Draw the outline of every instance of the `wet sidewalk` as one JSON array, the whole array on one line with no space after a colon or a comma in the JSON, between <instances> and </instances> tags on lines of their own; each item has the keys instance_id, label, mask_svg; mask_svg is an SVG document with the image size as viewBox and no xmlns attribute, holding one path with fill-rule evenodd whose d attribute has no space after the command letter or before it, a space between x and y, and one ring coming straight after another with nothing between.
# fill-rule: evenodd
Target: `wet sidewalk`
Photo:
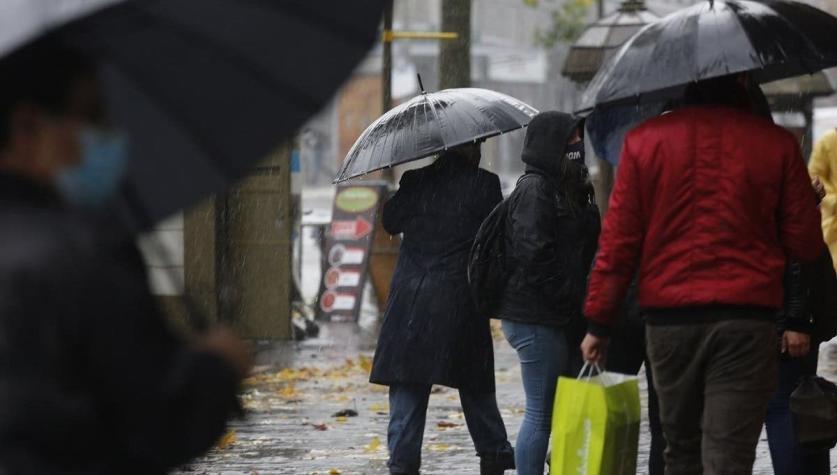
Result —
<instances>
[{"instance_id":1,"label":"wet sidewalk","mask_svg":"<svg viewBox=\"0 0 837 475\"><path fill-rule=\"evenodd\" d=\"M386 431L388 406L386 388L368 384L367 379L374 347L374 332L351 324L332 324L323 328L320 338L296 344L287 344L263 348L260 354L260 372L248 382L244 397L248 415L246 419L233 423L233 430L219 448L179 472L185 474L386 474ZM453 475L478 474L478 464L459 404L457 391L445 388L433 388L425 432L422 473ZM495 357L498 402L512 441L516 435L523 413L522 389L516 355L502 338L496 338ZM643 424L640 435L638 473L645 473L648 444L645 399L643 395ZM762 436L757 455L756 474L772 474L766 442ZM822 368L833 378L837 375L837 346L823 348L823 362L830 355L831 366ZM837 474L837 451L832 451L833 472Z\"/></svg>"}]
</instances>

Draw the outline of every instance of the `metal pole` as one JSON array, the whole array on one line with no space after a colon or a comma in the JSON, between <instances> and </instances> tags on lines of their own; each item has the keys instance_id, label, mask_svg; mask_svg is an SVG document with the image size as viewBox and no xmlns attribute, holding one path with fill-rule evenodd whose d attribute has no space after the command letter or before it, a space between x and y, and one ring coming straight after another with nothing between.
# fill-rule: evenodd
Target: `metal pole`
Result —
<instances>
[{"instance_id":1,"label":"metal pole","mask_svg":"<svg viewBox=\"0 0 837 475\"><path fill-rule=\"evenodd\" d=\"M393 13L393 0L386 1L384 16L384 33L383 44L382 67L382 110L384 114L391 109L392 105L391 89L392 87L392 35Z\"/></svg>"},{"instance_id":2,"label":"metal pole","mask_svg":"<svg viewBox=\"0 0 837 475\"><path fill-rule=\"evenodd\" d=\"M598 8L598 18L600 19L604 17L604 0L598 0L597 4Z\"/></svg>"}]
</instances>

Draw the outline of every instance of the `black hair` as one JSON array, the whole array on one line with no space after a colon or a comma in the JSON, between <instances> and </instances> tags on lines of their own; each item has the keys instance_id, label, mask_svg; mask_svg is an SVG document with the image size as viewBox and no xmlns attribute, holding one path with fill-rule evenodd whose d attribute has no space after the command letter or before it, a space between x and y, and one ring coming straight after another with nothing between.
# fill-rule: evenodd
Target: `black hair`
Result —
<instances>
[{"instance_id":1,"label":"black hair","mask_svg":"<svg viewBox=\"0 0 837 475\"><path fill-rule=\"evenodd\" d=\"M685 89L685 105L724 105L737 108L750 108L750 99L746 87L741 84L738 75L728 75L719 77L707 79L692 83Z\"/></svg>"},{"instance_id":2,"label":"black hair","mask_svg":"<svg viewBox=\"0 0 837 475\"><path fill-rule=\"evenodd\" d=\"M9 129L8 118L17 106L28 103L44 110L49 113L59 115L66 111L71 91L79 77L94 70L92 63L81 53L66 45L53 35L47 35L19 49L0 61L0 148L7 143Z\"/></svg>"}]
</instances>

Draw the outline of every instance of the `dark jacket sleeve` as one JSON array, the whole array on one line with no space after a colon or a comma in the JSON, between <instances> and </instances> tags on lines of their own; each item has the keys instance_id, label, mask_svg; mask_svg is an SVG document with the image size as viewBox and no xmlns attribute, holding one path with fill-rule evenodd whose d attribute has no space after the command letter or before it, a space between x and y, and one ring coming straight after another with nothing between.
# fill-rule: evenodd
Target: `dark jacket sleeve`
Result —
<instances>
[{"instance_id":1,"label":"dark jacket sleeve","mask_svg":"<svg viewBox=\"0 0 837 475\"><path fill-rule=\"evenodd\" d=\"M405 225L410 215L414 212L416 196L416 171L407 171L402 175L397 192L384 204L383 210L382 223L384 228L388 233L393 235L402 233Z\"/></svg>"},{"instance_id":2,"label":"dark jacket sleeve","mask_svg":"<svg viewBox=\"0 0 837 475\"><path fill-rule=\"evenodd\" d=\"M789 261L784 276L784 285L785 299L784 308L777 323L781 331L787 330L811 334L813 327L810 308L810 283L809 274L798 261Z\"/></svg>"},{"instance_id":3,"label":"dark jacket sleeve","mask_svg":"<svg viewBox=\"0 0 837 475\"><path fill-rule=\"evenodd\" d=\"M503 199L499 177L493 173L483 172L479 190L480 195L477 202L480 207L479 216L484 220Z\"/></svg>"},{"instance_id":4,"label":"dark jacket sleeve","mask_svg":"<svg viewBox=\"0 0 837 475\"><path fill-rule=\"evenodd\" d=\"M555 202L555 198L541 177L533 177L522 180L512 202L509 216L511 233L510 240L513 257L530 285L541 290L548 300L560 295L560 286L563 281L559 257L558 240L555 231L558 219Z\"/></svg>"},{"instance_id":5,"label":"dark jacket sleeve","mask_svg":"<svg viewBox=\"0 0 837 475\"><path fill-rule=\"evenodd\" d=\"M205 452L223 433L228 417L239 407L236 395L238 383L234 370L217 356L196 350L170 331L149 290L143 264L137 251L133 247L117 253L101 252L88 266L85 278L87 289L81 300L85 305L81 324L85 330L80 337L84 345L88 373L94 389L94 397L105 419L118 459L134 461L141 467L148 466L149 470L175 467Z\"/></svg>"}]
</instances>

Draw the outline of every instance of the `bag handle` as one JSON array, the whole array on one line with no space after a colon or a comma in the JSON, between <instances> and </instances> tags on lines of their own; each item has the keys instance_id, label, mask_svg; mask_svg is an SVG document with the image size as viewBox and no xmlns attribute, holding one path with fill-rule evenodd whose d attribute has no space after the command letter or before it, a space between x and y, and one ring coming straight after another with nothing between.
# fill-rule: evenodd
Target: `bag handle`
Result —
<instances>
[{"instance_id":1,"label":"bag handle","mask_svg":"<svg viewBox=\"0 0 837 475\"><path fill-rule=\"evenodd\" d=\"M584 361L585 362L580 371L577 379L582 379L583 377L586 381L590 381L592 377L597 375L601 377L603 383L607 386L611 385L612 381L604 369L603 370L597 362Z\"/></svg>"}]
</instances>

